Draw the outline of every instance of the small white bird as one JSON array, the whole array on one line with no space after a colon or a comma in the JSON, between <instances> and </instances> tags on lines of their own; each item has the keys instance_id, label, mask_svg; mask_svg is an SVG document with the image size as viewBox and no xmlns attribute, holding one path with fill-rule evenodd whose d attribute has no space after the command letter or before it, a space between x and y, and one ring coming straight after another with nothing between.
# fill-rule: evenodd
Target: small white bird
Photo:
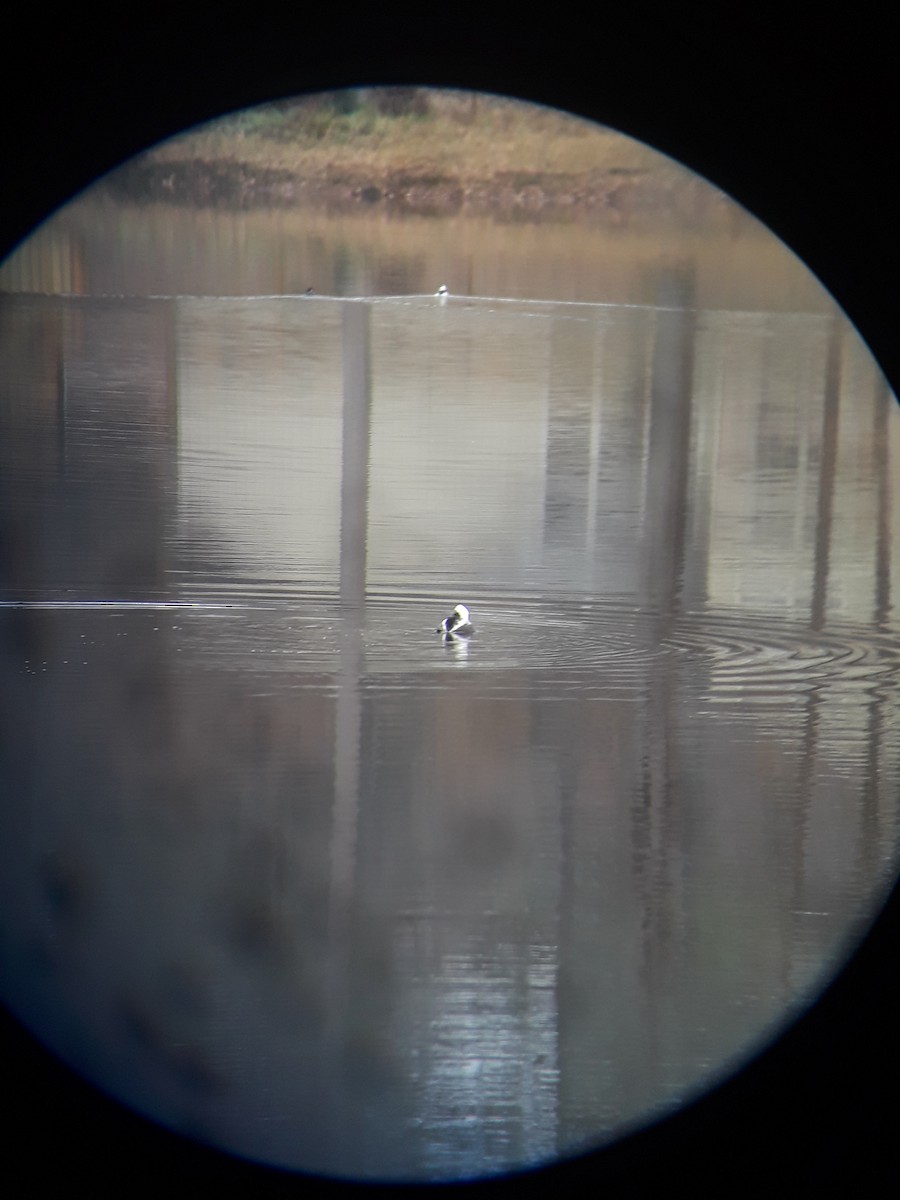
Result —
<instances>
[{"instance_id":1,"label":"small white bird","mask_svg":"<svg viewBox=\"0 0 900 1200\"><path fill-rule=\"evenodd\" d=\"M471 636L475 631L470 619L469 609L464 604L457 604L452 613L441 622L435 631L443 634L446 639Z\"/></svg>"},{"instance_id":2,"label":"small white bird","mask_svg":"<svg viewBox=\"0 0 900 1200\"><path fill-rule=\"evenodd\" d=\"M435 294L439 298L443 301L447 301L446 300L449 295L448 287L445 284L441 284Z\"/></svg>"}]
</instances>

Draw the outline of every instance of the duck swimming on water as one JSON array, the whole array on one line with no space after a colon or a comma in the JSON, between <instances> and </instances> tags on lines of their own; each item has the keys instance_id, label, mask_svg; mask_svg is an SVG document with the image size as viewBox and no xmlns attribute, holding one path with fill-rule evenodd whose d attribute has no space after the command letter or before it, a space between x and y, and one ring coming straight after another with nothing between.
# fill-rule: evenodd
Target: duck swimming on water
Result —
<instances>
[{"instance_id":1,"label":"duck swimming on water","mask_svg":"<svg viewBox=\"0 0 900 1200\"><path fill-rule=\"evenodd\" d=\"M471 636L475 631L470 619L469 609L463 604L457 604L452 613L441 622L435 631L443 634L446 638Z\"/></svg>"},{"instance_id":2,"label":"duck swimming on water","mask_svg":"<svg viewBox=\"0 0 900 1200\"><path fill-rule=\"evenodd\" d=\"M436 291L435 296L439 298L445 302L449 294L448 288L445 284L441 284Z\"/></svg>"}]
</instances>

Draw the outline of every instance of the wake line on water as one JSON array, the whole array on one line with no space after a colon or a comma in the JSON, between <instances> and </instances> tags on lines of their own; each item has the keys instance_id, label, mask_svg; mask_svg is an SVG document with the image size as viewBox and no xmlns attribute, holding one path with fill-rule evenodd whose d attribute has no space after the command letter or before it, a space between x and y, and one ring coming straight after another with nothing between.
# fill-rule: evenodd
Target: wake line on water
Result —
<instances>
[{"instance_id":1,"label":"wake line on water","mask_svg":"<svg viewBox=\"0 0 900 1200\"><path fill-rule=\"evenodd\" d=\"M318 301L376 304L434 301L436 307L446 307L446 302L437 305L435 296L430 293L414 294L358 296L343 296L320 294L309 296L302 293L290 293L225 295L210 293L152 293L148 294L107 292L77 293L68 292L19 292L16 297L35 297L74 301L180 301L207 301L222 304L243 304L248 302L295 301L301 300L308 304ZM661 312L698 311L681 307L632 302L551 299L451 294L447 299L456 302L456 306L489 304L514 306L543 305L558 307L597 309L631 309Z\"/></svg>"},{"instance_id":2,"label":"wake line on water","mask_svg":"<svg viewBox=\"0 0 900 1200\"><path fill-rule=\"evenodd\" d=\"M222 602L188 601L66 600L0 600L0 609L51 609L74 610L129 610L133 609L150 610L192 609L211 610L234 609L249 609L257 606L242 603Z\"/></svg>"}]
</instances>

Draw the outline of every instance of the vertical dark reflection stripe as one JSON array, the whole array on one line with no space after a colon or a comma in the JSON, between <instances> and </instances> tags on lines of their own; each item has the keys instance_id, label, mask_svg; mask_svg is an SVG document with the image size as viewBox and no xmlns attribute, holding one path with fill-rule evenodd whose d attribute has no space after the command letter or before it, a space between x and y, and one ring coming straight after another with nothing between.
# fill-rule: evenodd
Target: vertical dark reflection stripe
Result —
<instances>
[{"instance_id":1,"label":"vertical dark reflection stripe","mask_svg":"<svg viewBox=\"0 0 900 1200\"><path fill-rule=\"evenodd\" d=\"M795 802L789 809L790 830L789 841L790 853L785 865L790 871L791 889L786 924L791 932L788 959L792 964L797 962L802 942L803 914L807 907L807 866L811 814L816 795L819 760L820 728L824 696L822 686L814 686L808 691L805 702L802 729L802 745ZM788 966L783 979L786 987L791 990L797 986Z\"/></svg>"},{"instance_id":2,"label":"vertical dark reflection stripe","mask_svg":"<svg viewBox=\"0 0 900 1200\"><path fill-rule=\"evenodd\" d=\"M358 836L361 783L361 736L363 716L361 681L365 669L361 609L353 607L345 612L341 631L340 664L335 709L334 759L335 775L331 828L327 923L328 935L324 950L324 1007L320 1066L323 1089L319 1128L326 1157L337 1163L343 1156L346 1138L359 1136L351 1124L354 1118L353 1088L346 1078L346 1070L354 1065L346 1059L346 1032L351 1020L354 974L353 928L357 910Z\"/></svg>"},{"instance_id":3,"label":"vertical dark reflection stripe","mask_svg":"<svg viewBox=\"0 0 900 1200\"><path fill-rule=\"evenodd\" d=\"M873 428L873 454L877 493L874 622L881 628L887 620L891 606L891 486L888 411L896 402L890 396L884 378L879 378L876 392Z\"/></svg>"},{"instance_id":4,"label":"vertical dark reflection stripe","mask_svg":"<svg viewBox=\"0 0 900 1200\"><path fill-rule=\"evenodd\" d=\"M342 434L340 566L340 596L343 606L361 606L365 599L371 389L370 354L370 321L369 304L357 301L346 301L343 305L343 411Z\"/></svg>"},{"instance_id":5,"label":"vertical dark reflection stripe","mask_svg":"<svg viewBox=\"0 0 900 1200\"><path fill-rule=\"evenodd\" d=\"M823 627L826 613L838 436L841 362L841 327L836 319L830 328L824 384L823 416L814 554L814 572L810 619L810 627L816 631Z\"/></svg>"},{"instance_id":6,"label":"vertical dark reflection stripe","mask_svg":"<svg viewBox=\"0 0 900 1200\"><path fill-rule=\"evenodd\" d=\"M876 491L876 520L874 624L882 630L888 621L891 607L891 488L889 423L889 410L895 403L883 377L877 378L874 402L873 437L873 457ZM860 866L864 877L873 877L878 870L880 833L883 821L882 812L881 760L886 721L890 719L890 698L894 689L878 684L872 690L868 707L866 768L862 785L860 813Z\"/></svg>"},{"instance_id":7,"label":"vertical dark reflection stripe","mask_svg":"<svg viewBox=\"0 0 900 1200\"><path fill-rule=\"evenodd\" d=\"M586 322L576 322L565 314L553 320L549 347L547 447L545 469L544 542L585 547L589 507L594 327Z\"/></svg>"},{"instance_id":8,"label":"vertical dark reflection stripe","mask_svg":"<svg viewBox=\"0 0 900 1200\"><path fill-rule=\"evenodd\" d=\"M873 689L868 706L868 711L865 768L861 785L860 805L859 864L861 878L877 878L881 859L879 843L883 821L882 808L881 763L885 724L890 712L888 697L892 690L878 685Z\"/></svg>"},{"instance_id":9,"label":"vertical dark reflection stripe","mask_svg":"<svg viewBox=\"0 0 900 1200\"><path fill-rule=\"evenodd\" d=\"M664 625L680 609L684 569L688 499L694 344L696 316L693 306L695 284L693 268L676 269L660 281L657 293L656 329L652 351L652 369L643 536L645 548L645 578L648 598L657 605Z\"/></svg>"},{"instance_id":10,"label":"vertical dark reflection stripe","mask_svg":"<svg viewBox=\"0 0 900 1200\"><path fill-rule=\"evenodd\" d=\"M174 452L173 456L177 461L177 452L179 429L179 330L182 318L182 309L175 297L164 302L164 325L163 334L165 361L165 382L166 408L169 424L169 434Z\"/></svg>"},{"instance_id":11,"label":"vertical dark reflection stripe","mask_svg":"<svg viewBox=\"0 0 900 1200\"><path fill-rule=\"evenodd\" d=\"M341 475L340 597L343 610L340 637L340 662L335 709L334 759L335 777L331 830L328 931L325 971L326 1010L322 1043L322 1071L324 1083L322 1133L332 1160L340 1160L343 1140L357 1135L348 1125L353 1107L346 1102L350 1090L340 1067L352 993L353 959L351 948L357 872L357 838L361 781L362 678L366 667L362 631L365 593L371 391L369 305L351 301L343 304L343 401Z\"/></svg>"},{"instance_id":12,"label":"vertical dark reflection stripe","mask_svg":"<svg viewBox=\"0 0 900 1200\"><path fill-rule=\"evenodd\" d=\"M558 785L559 906L557 916L556 1024L559 1073L556 1102L557 1127L568 1121L577 1127L578 1113L585 1102L579 1088L580 1076L569 1065L573 1050L583 1050L568 1033L572 1020L570 1010L578 1004L579 989L585 966L580 944L578 856L577 761L570 758L564 761L564 769ZM565 704L550 710L535 709L532 720L533 740L545 742L550 731L540 726L552 719L567 721L572 719Z\"/></svg>"},{"instance_id":13,"label":"vertical dark reflection stripe","mask_svg":"<svg viewBox=\"0 0 900 1200\"><path fill-rule=\"evenodd\" d=\"M61 343L58 350L57 375L57 427L58 475L61 480L65 475L66 449L67 406L68 398L68 376L64 343Z\"/></svg>"},{"instance_id":14,"label":"vertical dark reflection stripe","mask_svg":"<svg viewBox=\"0 0 900 1200\"><path fill-rule=\"evenodd\" d=\"M659 641L682 609L688 521L696 312L694 308L695 278L693 267L682 266L662 276L657 287L650 395L643 528L645 595L656 611L644 709L644 742L640 766L641 788L632 813L632 851L635 889L641 904L641 974L646 1011L645 1036L663 1044L663 997L678 958L675 946L684 924L681 891L672 874L681 834L673 807L679 688L660 652Z\"/></svg>"}]
</instances>

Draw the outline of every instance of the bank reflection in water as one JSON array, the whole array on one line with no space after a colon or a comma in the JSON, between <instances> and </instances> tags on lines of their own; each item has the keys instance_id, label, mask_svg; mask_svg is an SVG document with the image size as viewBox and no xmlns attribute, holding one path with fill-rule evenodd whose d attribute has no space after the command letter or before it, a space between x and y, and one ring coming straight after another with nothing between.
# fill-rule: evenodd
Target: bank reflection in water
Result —
<instances>
[{"instance_id":1,"label":"bank reflection in water","mask_svg":"<svg viewBox=\"0 0 900 1200\"><path fill-rule=\"evenodd\" d=\"M896 567L897 411L855 334L837 317L696 311L690 271L672 272L650 308L450 301L6 301L0 478L3 482L4 623L2 865L4 999L66 1059L140 1110L220 1146L294 1167L368 1177L443 1178L507 1170L601 1141L675 1104L750 1052L826 978L869 919L895 868L898 787ZM464 653L433 635L438 616L459 599L472 604L478 632Z\"/></svg>"}]
</instances>

